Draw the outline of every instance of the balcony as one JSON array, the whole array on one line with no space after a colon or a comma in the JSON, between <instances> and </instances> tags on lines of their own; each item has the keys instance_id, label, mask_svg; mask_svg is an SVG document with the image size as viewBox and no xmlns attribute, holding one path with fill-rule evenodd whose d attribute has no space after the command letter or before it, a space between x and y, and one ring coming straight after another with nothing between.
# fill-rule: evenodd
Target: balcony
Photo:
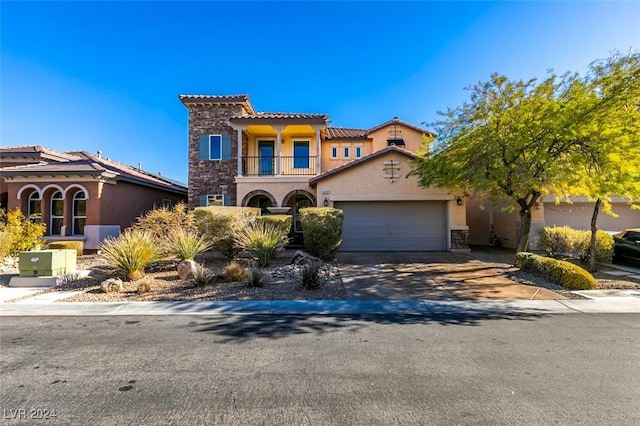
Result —
<instances>
[{"instance_id":1,"label":"balcony","mask_svg":"<svg viewBox=\"0 0 640 426\"><path fill-rule=\"evenodd\" d=\"M280 156L278 162L278 157L258 156L253 157L242 157L242 176L248 177L261 176L315 176L317 173L315 156Z\"/></svg>"}]
</instances>

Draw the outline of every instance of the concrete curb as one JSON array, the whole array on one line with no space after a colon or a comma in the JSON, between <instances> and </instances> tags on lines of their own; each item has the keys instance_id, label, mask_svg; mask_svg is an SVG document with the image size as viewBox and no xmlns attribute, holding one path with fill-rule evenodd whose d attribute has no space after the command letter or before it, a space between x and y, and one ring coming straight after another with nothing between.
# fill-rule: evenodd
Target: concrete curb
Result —
<instances>
[{"instance_id":1,"label":"concrete curb","mask_svg":"<svg viewBox=\"0 0 640 426\"><path fill-rule=\"evenodd\" d=\"M243 301L221 302L60 302L35 302L5 303L0 305L0 316L66 316L157 315L361 315L495 315L516 316L521 314L532 315L583 313L640 313L640 299L628 297L611 297L606 299L588 300L525 300L479 301L399 300L369 300L365 301L351 300L327 301Z\"/></svg>"}]
</instances>

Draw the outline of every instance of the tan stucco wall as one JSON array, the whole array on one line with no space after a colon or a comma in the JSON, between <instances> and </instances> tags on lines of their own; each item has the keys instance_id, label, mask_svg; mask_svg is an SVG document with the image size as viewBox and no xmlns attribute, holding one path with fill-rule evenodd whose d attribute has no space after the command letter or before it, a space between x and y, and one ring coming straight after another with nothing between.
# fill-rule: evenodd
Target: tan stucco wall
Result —
<instances>
[{"instance_id":1,"label":"tan stucco wall","mask_svg":"<svg viewBox=\"0 0 640 426\"><path fill-rule=\"evenodd\" d=\"M476 245L488 245L491 228L493 223L495 233L502 241L503 246L509 248L515 248L517 243L517 234L520 224L519 207L515 202L511 204L504 202L495 205L489 200L473 196L466 199L467 221L469 228L469 244ZM532 220L530 238L530 248L534 250L537 246L537 229L544 226L544 212L540 203L539 207L535 207L531 210L532 214ZM503 209L507 208L513 205L513 212L505 211Z\"/></svg>"},{"instance_id":2,"label":"tan stucco wall","mask_svg":"<svg viewBox=\"0 0 640 426\"><path fill-rule=\"evenodd\" d=\"M423 139L423 133L402 125L397 125L398 129L401 130L401 136L405 143L404 149L415 153L419 151L422 145ZM384 148L388 146L387 140L394 125L388 125L368 134L373 140L373 150L376 151Z\"/></svg>"},{"instance_id":3,"label":"tan stucco wall","mask_svg":"<svg viewBox=\"0 0 640 426\"><path fill-rule=\"evenodd\" d=\"M283 206L283 201L288 194L295 190L305 191L314 196L316 191L308 186L308 178L290 178L286 177L272 178L263 178L236 178L237 186L237 205L240 206L245 196L251 192L258 190L271 194L276 201L278 207Z\"/></svg>"},{"instance_id":4,"label":"tan stucco wall","mask_svg":"<svg viewBox=\"0 0 640 426\"><path fill-rule=\"evenodd\" d=\"M455 195L450 193L448 189L435 187L425 188L419 187L416 176L406 177L410 170L410 159L406 156L393 151L377 158L372 159L355 167L328 177L318 182L315 188L318 204L322 204L326 197L331 207L337 201L383 201L406 200L447 200L448 224L452 227L466 227L466 214L464 206L457 206L455 199ZM385 161L399 161L399 169L395 172L399 177L392 179L384 177Z\"/></svg>"},{"instance_id":5,"label":"tan stucco wall","mask_svg":"<svg viewBox=\"0 0 640 426\"><path fill-rule=\"evenodd\" d=\"M321 172L325 172L357 159L355 155L355 146L362 146L362 157L371 154L373 151L371 139L343 140L331 139L322 142L322 153ZM343 147L349 146L350 158L345 159L343 155ZM338 149L338 156L334 159L331 157L332 149L335 145Z\"/></svg>"}]
</instances>

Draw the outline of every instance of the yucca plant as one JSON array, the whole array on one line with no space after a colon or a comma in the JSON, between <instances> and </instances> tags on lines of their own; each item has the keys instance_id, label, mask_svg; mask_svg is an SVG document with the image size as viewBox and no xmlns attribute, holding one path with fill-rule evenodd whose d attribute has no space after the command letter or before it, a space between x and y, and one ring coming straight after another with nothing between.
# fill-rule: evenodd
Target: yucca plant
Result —
<instances>
[{"instance_id":1,"label":"yucca plant","mask_svg":"<svg viewBox=\"0 0 640 426\"><path fill-rule=\"evenodd\" d=\"M162 244L164 253L176 256L179 260L193 260L195 256L210 249L212 246L205 236L200 235L195 231L182 228L175 228L169 232Z\"/></svg>"},{"instance_id":2,"label":"yucca plant","mask_svg":"<svg viewBox=\"0 0 640 426\"><path fill-rule=\"evenodd\" d=\"M245 227L239 230L235 236L235 241L238 247L247 251L258 258L258 264L265 267L278 251L284 249L288 242L287 234L279 227L271 223L259 221L249 221Z\"/></svg>"},{"instance_id":3,"label":"yucca plant","mask_svg":"<svg viewBox=\"0 0 640 426\"><path fill-rule=\"evenodd\" d=\"M161 252L151 234L145 231L128 229L116 238L108 236L99 248L108 265L113 267L122 272L127 280L134 280L140 277L144 272L145 267L149 264L161 259Z\"/></svg>"}]
</instances>

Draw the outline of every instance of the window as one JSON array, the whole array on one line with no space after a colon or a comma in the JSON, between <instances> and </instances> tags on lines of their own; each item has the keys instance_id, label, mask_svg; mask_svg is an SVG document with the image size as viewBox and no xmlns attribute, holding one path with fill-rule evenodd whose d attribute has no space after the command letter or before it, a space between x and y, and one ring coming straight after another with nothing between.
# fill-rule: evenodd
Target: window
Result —
<instances>
[{"instance_id":1,"label":"window","mask_svg":"<svg viewBox=\"0 0 640 426\"><path fill-rule=\"evenodd\" d=\"M203 207L210 206L230 206L230 200L231 202L230 195L215 194L217 195L201 195L199 198L199 205Z\"/></svg>"},{"instance_id":2,"label":"window","mask_svg":"<svg viewBox=\"0 0 640 426\"><path fill-rule=\"evenodd\" d=\"M337 159L338 157L338 146L332 146L331 149L331 159Z\"/></svg>"},{"instance_id":3,"label":"window","mask_svg":"<svg viewBox=\"0 0 640 426\"><path fill-rule=\"evenodd\" d=\"M231 160L231 148L232 140L231 135L211 134L199 135L199 160L202 161L214 160L218 161L223 160Z\"/></svg>"},{"instance_id":4,"label":"window","mask_svg":"<svg viewBox=\"0 0 640 426\"><path fill-rule=\"evenodd\" d=\"M167 199L163 199L162 202L162 207L166 209L170 209L171 208L173 204L171 200Z\"/></svg>"},{"instance_id":5,"label":"window","mask_svg":"<svg viewBox=\"0 0 640 426\"><path fill-rule=\"evenodd\" d=\"M309 141L294 141L294 168L302 168L306 169L309 168Z\"/></svg>"},{"instance_id":6,"label":"window","mask_svg":"<svg viewBox=\"0 0 640 426\"><path fill-rule=\"evenodd\" d=\"M63 223L64 205L64 199L61 192L58 191L53 194L51 198L50 221L50 226L49 231L50 235L61 235Z\"/></svg>"},{"instance_id":7,"label":"window","mask_svg":"<svg viewBox=\"0 0 640 426\"><path fill-rule=\"evenodd\" d=\"M74 195L73 200L73 235L83 235L86 222L86 195L83 191L79 191Z\"/></svg>"},{"instance_id":8,"label":"window","mask_svg":"<svg viewBox=\"0 0 640 426\"><path fill-rule=\"evenodd\" d=\"M343 157L346 159L350 158L350 147L348 146L344 146L343 149Z\"/></svg>"},{"instance_id":9,"label":"window","mask_svg":"<svg viewBox=\"0 0 640 426\"><path fill-rule=\"evenodd\" d=\"M29 197L28 216L29 219L34 222L41 222L41 200L37 192L33 192Z\"/></svg>"},{"instance_id":10,"label":"window","mask_svg":"<svg viewBox=\"0 0 640 426\"><path fill-rule=\"evenodd\" d=\"M222 160L222 135L209 135L209 145L210 143L209 158L211 160Z\"/></svg>"},{"instance_id":11,"label":"window","mask_svg":"<svg viewBox=\"0 0 640 426\"><path fill-rule=\"evenodd\" d=\"M357 158L361 158L362 156L362 147L358 146L356 146L355 149L355 157Z\"/></svg>"}]
</instances>

